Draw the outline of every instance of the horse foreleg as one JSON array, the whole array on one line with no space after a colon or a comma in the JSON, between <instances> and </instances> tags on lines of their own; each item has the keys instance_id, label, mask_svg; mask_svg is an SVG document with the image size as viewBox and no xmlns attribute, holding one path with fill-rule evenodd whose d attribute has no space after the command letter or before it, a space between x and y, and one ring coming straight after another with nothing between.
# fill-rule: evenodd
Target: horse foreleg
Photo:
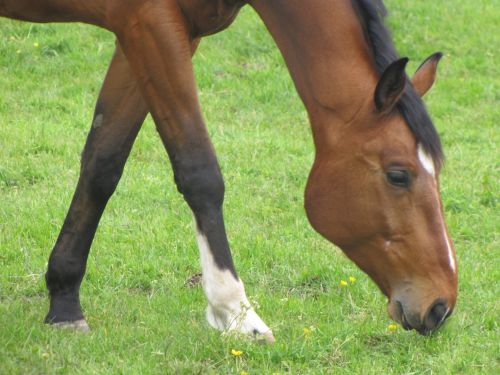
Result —
<instances>
[{"instance_id":1,"label":"horse foreleg","mask_svg":"<svg viewBox=\"0 0 500 375\"><path fill-rule=\"evenodd\" d=\"M79 298L79 287L85 272L88 254L97 226L108 200L115 190L134 141L148 111L147 107L132 75L124 55L118 47L107 73L96 107L93 123L82 155L80 176L74 196L63 226L49 259L46 281L50 296L50 308L45 322L61 325L70 325L84 330L88 328L81 310Z\"/></svg>"},{"instance_id":2,"label":"horse foreleg","mask_svg":"<svg viewBox=\"0 0 500 375\"><path fill-rule=\"evenodd\" d=\"M215 153L206 129L199 106L190 53L190 37L187 27L188 23L174 1L148 2L139 12L129 16L126 23L115 30L133 71L138 79L155 121L156 126L171 160L176 184L194 214L203 274L203 287L208 300L207 319L213 327L223 330L235 330L245 333L264 335L269 342L274 340L269 328L256 313L248 301L243 284L235 270L224 226L222 207L224 195L224 183Z\"/></svg>"}]
</instances>

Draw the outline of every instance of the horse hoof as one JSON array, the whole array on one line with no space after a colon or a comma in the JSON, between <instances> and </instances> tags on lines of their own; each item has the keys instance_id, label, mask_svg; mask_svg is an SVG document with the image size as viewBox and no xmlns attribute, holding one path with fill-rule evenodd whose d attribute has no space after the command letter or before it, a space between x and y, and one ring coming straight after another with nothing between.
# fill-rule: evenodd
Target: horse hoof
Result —
<instances>
[{"instance_id":1,"label":"horse hoof","mask_svg":"<svg viewBox=\"0 0 500 375\"><path fill-rule=\"evenodd\" d=\"M91 331L85 319L80 319L82 320L72 321L62 322L52 323L52 327L53 326L57 328L66 328L82 332L87 332Z\"/></svg>"},{"instance_id":2,"label":"horse hoof","mask_svg":"<svg viewBox=\"0 0 500 375\"><path fill-rule=\"evenodd\" d=\"M259 342L263 344L272 344L275 342L275 338L271 330L270 330L260 335Z\"/></svg>"}]
</instances>

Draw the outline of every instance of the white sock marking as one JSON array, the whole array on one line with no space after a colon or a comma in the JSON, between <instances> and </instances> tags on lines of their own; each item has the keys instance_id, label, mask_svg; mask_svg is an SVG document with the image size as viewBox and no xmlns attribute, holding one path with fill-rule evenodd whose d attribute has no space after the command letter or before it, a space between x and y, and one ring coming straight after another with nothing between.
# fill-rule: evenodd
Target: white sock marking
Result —
<instances>
[{"instance_id":1,"label":"white sock marking","mask_svg":"<svg viewBox=\"0 0 500 375\"><path fill-rule=\"evenodd\" d=\"M196 236L200 252L200 256L202 269L202 283L208 302L207 312L206 314L208 322L215 328L222 330L236 330L245 333L255 333L264 334L270 331L269 327L264 323L251 306L246 296L244 285L240 279L237 280L229 270L221 270L215 262L206 237L196 226Z\"/></svg>"}]
</instances>

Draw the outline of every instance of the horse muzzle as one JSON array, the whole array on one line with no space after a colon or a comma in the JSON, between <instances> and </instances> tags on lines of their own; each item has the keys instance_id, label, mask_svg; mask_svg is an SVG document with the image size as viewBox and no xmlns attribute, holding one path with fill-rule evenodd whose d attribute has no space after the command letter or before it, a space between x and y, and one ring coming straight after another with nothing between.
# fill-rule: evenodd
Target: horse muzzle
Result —
<instances>
[{"instance_id":1,"label":"horse muzzle","mask_svg":"<svg viewBox=\"0 0 500 375\"><path fill-rule=\"evenodd\" d=\"M400 300L396 300L388 305L389 315L396 321L401 324L405 330L410 330L415 329L419 334L426 335L435 331L442 326L445 321L452 313L453 309L444 299L438 298L430 304L423 314L411 308L411 307Z\"/></svg>"}]
</instances>

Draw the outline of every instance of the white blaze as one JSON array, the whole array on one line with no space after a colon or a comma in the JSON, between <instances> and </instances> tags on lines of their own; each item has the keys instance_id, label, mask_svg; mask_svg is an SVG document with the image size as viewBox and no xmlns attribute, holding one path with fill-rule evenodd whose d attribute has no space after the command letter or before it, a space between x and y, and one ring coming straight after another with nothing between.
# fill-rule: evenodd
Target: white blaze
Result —
<instances>
[{"instance_id":1,"label":"white blaze","mask_svg":"<svg viewBox=\"0 0 500 375\"><path fill-rule=\"evenodd\" d=\"M426 153L421 144L419 144L417 150L418 159L425 170L435 178L435 165L433 159ZM456 266L454 257L450 242L446 230L443 217L441 217L441 229L443 234L447 249L449 261L450 268L456 273ZM436 203L438 207L440 206L439 199L439 195L436 189L435 195L436 197ZM435 185L437 190L437 182Z\"/></svg>"},{"instance_id":2,"label":"white blaze","mask_svg":"<svg viewBox=\"0 0 500 375\"><path fill-rule=\"evenodd\" d=\"M447 234L444 223L444 220L442 220L442 229L445 241L447 247L449 262L450 266L454 273L455 271L456 273L456 268L455 259L453 256L452 250L451 246L450 241Z\"/></svg>"},{"instance_id":3,"label":"white blaze","mask_svg":"<svg viewBox=\"0 0 500 375\"><path fill-rule=\"evenodd\" d=\"M435 171L434 162L432 158L428 155L420 144L418 146L418 157L424 169L430 174L434 177L435 177Z\"/></svg>"}]
</instances>

